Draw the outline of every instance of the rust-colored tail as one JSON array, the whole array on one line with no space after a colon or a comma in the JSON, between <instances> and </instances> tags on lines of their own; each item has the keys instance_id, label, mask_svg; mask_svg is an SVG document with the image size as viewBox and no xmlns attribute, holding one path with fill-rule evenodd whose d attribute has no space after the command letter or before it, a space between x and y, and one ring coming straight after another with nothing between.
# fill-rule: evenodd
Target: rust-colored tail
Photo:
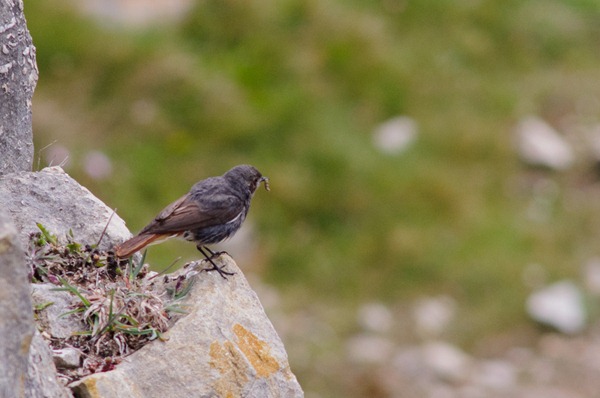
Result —
<instances>
[{"instance_id":1,"label":"rust-colored tail","mask_svg":"<svg viewBox=\"0 0 600 398\"><path fill-rule=\"evenodd\" d=\"M120 258L125 258L129 257L138 251L149 245L154 243L158 243L157 240L163 240L171 236L168 235L157 234L139 234L117 246L116 245L115 252L116 256Z\"/></svg>"}]
</instances>

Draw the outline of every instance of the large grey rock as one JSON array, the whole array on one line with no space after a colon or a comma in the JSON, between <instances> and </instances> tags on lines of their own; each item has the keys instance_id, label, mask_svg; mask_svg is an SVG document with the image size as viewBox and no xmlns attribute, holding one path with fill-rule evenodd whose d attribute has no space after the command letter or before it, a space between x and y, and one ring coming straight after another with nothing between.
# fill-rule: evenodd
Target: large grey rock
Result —
<instances>
[{"instance_id":1,"label":"large grey rock","mask_svg":"<svg viewBox=\"0 0 600 398\"><path fill-rule=\"evenodd\" d=\"M39 231L35 223L40 223L50 231L62 239L72 229L76 240L84 244L94 244L98 242L106 225L114 212L87 189L80 185L59 167L48 167L39 172L26 172L10 174L0 179L0 205L7 210L19 231L22 244L26 247L30 233ZM114 214L107 228L100 245L100 249L109 249L113 244L121 242L131 236L124 222L118 215Z\"/></svg>"},{"instance_id":2,"label":"large grey rock","mask_svg":"<svg viewBox=\"0 0 600 398\"><path fill-rule=\"evenodd\" d=\"M179 320L168 333L169 341L156 341L128 357L114 371L95 374L77 383L74 387L79 396L103 397L221 396L276 397L298 397L304 394L291 371L283 345L265 314L256 296L235 264L228 256L222 256L237 274L224 281L218 274L202 272L193 278L196 282L185 304L190 314ZM9 212L16 224L24 245L28 242L30 233L37 231L38 222L60 237L72 229L77 240L83 243L96 243L113 211L57 167L36 172L14 173L0 178L0 202ZM36 304L54 303L38 312L38 326L51 336L64 338L80 328L81 322L57 316L67 311L72 300L63 292L52 291L50 285L34 285L31 290ZM36 393L46 390L53 391L48 397L67 396L58 382L54 365L44 341L40 339L36 344L36 354L31 357L28 396L45 396ZM105 248L130 236L125 223L114 214L100 246ZM200 271L189 268L180 272L196 274ZM158 279L155 284L158 290L164 289ZM31 302L25 313L31 315ZM22 270L27 269L21 261ZM26 286L23 291L30 292Z\"/></svg>"},{"instance_id":3,"label":"large grey rock","mask_svg":"<svg viewBox=\"0 0 600 398\"><path fill-rule=\"evenodd\" d=\"M38 79L38 72L36 64L35 49L28 31L23 13L23 0L5 0L0 2L0 176L6 174L18 171L27 171L31 170L33 155L31 104L32 95Z\"/></svg>"},{"instance_id":4,"label":"large grey rock","mask_svg":"<svg viewBox=\"0 0 600 398\"><path fill-rule=\"evenodd\" d=\"M19 244L17 232L4 213L0 210L0 359L0 397L20 397L24 395L29 349L35 331L29 294L29 286L27 278L27 271L24 265L24 256Z\"/></svg>"},{"instance_id":5,"label":"large grey rock","mask_svg":"<svg viewBox=\"0 0 600 398\"><path fill-rule=\"evenodd\" d=\"M58 380L52 352L40 334L36 332L32 342L29 354L29 363L26 384L26 389L25 398L69 398L73 397L71 391Z\"/></svg>"},{"instance_id":6,"label":"large grey rock","mask_svg":"<svg viewBox=\"0 0 600 398\"><path fill-rule=\"evenodd\" d=\"M229 256L222 256L220 261L226 261L228 270L236 273L225 281L215 272L199 274L190 278L195 282L183 304L189 313L177 322L166 334L167 341L154 341L128 357L113 371L91 375L71 386L78 397L128 397L161 398L173 396L190 397L303 397L303 392L289 366L284 346L266 315L256 295L251 289L240 270Z\"/></svg>"}]
</instances>

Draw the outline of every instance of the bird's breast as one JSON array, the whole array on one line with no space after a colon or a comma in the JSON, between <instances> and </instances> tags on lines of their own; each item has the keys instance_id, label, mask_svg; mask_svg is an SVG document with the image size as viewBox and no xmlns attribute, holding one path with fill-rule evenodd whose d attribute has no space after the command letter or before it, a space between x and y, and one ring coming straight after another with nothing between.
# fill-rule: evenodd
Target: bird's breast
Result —
<instances>
[{"instance_id":1,"label":"bird's breast","mask_svg":"<svg viewBox=\"0 0 600 398\"><path fill-rule=\"evenodd\" d=\"M183 238L189 241L193 241L200 245L211 244L215 244L231 237L238 231L246 217L247 209L238 214L238 215L231 220L225 223L187 231L183 234Z\"/></svg>"}]
</instances>

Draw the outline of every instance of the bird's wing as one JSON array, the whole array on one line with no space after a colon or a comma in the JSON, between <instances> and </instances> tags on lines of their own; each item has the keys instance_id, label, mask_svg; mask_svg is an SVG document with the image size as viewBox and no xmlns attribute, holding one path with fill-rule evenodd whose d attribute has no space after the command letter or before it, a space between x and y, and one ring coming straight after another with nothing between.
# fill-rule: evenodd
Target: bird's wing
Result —
<instances>
[{"instance_id":1,"label":"bird's wing","mask_svg":"<svg viewBox=\"0 0 600 398\"><path fill-rule=\"evenodd\" d=\"M228 222L238 216L243 210L243 201L236 196L222 193L203 196L195 199L189 194L187 194L166 207L155 219L140 232L140 234L161 234L176 233L199 228L203 228Z\"/></svg>"}]
</instances>

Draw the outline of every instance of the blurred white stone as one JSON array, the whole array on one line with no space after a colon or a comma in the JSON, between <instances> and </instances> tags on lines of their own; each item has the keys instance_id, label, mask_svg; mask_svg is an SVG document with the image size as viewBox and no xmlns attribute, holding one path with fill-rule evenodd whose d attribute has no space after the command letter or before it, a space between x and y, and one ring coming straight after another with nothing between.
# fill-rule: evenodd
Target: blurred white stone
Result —
<instances>
[{"instance_id":1,"label":"blurred white stone","mask_svg":"<svg viewBox=\"0 0 600 398\"><path fill-rule=\"evenodd\" d=\"M574 153L572 148L566 140L554 129L544 121L538 117L530 116L521 120L516 127L518 150L522 159L529 164L548 167L557 170L563 170L571 166L574 160Z\"/></svg>"},{"instance_id":2,"label":"blurred white stone","mask_svg":"<svg viewBox=\"0 0 600 398\"><path fill-rule=\"evenodd\" d=\"M392 341L384 337L365 334L361 334L351 338L347 341L346 346L348 358L352 361L357 363L378 364L386 363L389 359L393 351L394 345Z\"/></svg>"},{"instance_id":3,"label":"blurred white stone","mask_svg":"<svg viewBox=\"0 0 600 398\"><path fill-rule=\"evenodd\" d=\"M388 307L381 303L367 303L360 307L357 314L358 322L365 330L373 332L385 333L391 330L393 323L393 317L392 313Z\"/></svg>"},{"instance_id":4,"label":"blurred white stone","mask_svg":"<svg viewBox=\"0 0 600 398\"><path fill-rule=\"evenodd\" d=\"M382 123L375 129L373 138L375 147L384 153L391 154L396 154L404 151L416 140L417 134L417 124L412 118L405 116L398 116Z\"/></svg>"},{"instance_id":5,"label":"blurred white stone","mask_svg":"<svg viewBox=\"0 0 600 398\"><path fill-rule=\"evenodd\" d=\"M448 296L440 296L436 297L426 298L417 302L413 310L413 316L415 323L416 332L422 337L436 337L443 333L455 316L457 306L455 300Z\"/></svg>"},{"instance_id":6,"label":"blurred white stone","mask_svg":"<svg viewBox=\"0 0 600 398\"><path fill-rule=\"evenodd\" d=\"M510 362L499 360L491 360L480 362L474 370L475 373L474 380L477 384L492 390L508 390L513 388L516 386L518 379L517 370Z\"/></svg>"},{"instance_id":7,"label":"blurred white stone","mask_svg":"<svg viewBox=\"0 0 600 398\"><path fill-rule=\"evenodd\" d=\"M591 258L585 265L583 271L585 284L588 291L591 294L598 296L600 295L600 258Z\"/></svg>"},{"instance_id":8,"label":"blurred white stone","mask_svg":"<svg viewBox=\"0 0 600 398\"><path fill-rule=\"evenodd\" d=\"M92 179L99 180L103 180L111 176L113 169L111 160L103 152L97 151L90 151L85 155L84 162L84 170Z\"/></svg>"},{"instance_id":9,"label":"blurred white stone","mask_svg":"<svg viewBox=\"0 0 600 398\"><path fill-rule=\"evenodd\" d=\"M582 294L579 288L572 281L561 281L548 286L537 291L530 295L526 304L527 311L532 318L539 322L556 328L558 331L569 334L580 332L586 325L586 316Z\"/></svg>"},{"instance_id":10,"label":"blurred white stone","mask_svg":"<svg viewBox=\"0 0 600 398\"><path fill-rule=\"evenodd\" d=\"M417 377L421 378L425 378L425 366L420 348L415 346L407 346L398 348L391 362L392 366L399 372L407 377L413 378Z\"/></svg>"},{"instance_id":11,"label":"blurred white stone","mask_svg":"<svg viewBox=\"0 0 600 398\"><path fill-rule=\"evenodd\" d=\"M424 362L439 378L447 381L456 382L464 381L467 377L472 360L471 357L458 348L448 343L440 341L426 343L422 348L422 354Z\"/></svg>"}]
</instances>

